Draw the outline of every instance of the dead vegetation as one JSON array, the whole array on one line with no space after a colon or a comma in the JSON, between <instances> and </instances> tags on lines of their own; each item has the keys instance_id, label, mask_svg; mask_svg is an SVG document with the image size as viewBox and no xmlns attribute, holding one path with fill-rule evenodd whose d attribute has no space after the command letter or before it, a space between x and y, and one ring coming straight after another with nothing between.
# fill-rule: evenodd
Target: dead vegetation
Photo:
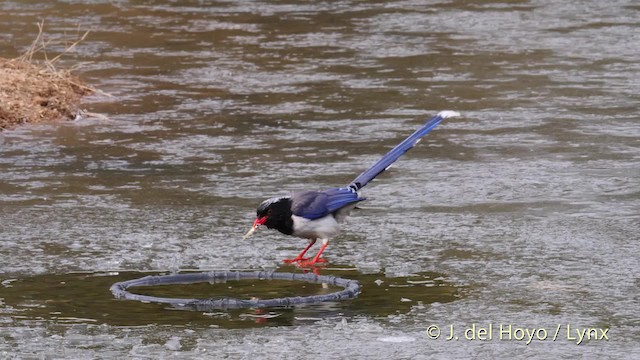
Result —
<instances>
[{"instance_id":1,"label":"dead vegetation","mask_svg":"<svg viewBox=\"0 0 640 360\"><path fill-rule=\"evenodd\" d=\"M51 41L45 41L43 33L43 23L38 24L39 33L28 51L24 54L17 58L11 59L0 58L0 130L9 129L21 124L55 121L66 119L74 119L78 113L81 96L89 95L97 90L85 84L76 76L72 74L72 69L61 69L55 68L60 58L74 49L78 43L84 40L89 33L88 31L77 40L65 47L65 50L49 59L46 48L52 45Z\"/></svg>"}]
</instances>

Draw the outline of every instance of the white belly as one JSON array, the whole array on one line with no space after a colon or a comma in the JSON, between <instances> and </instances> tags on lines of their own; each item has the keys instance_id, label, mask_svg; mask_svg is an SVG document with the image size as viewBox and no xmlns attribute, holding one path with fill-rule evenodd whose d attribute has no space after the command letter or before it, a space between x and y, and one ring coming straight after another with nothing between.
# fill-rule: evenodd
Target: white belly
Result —
<instances>
[{"instance_id":1,"label":"white belly","mask_svg":"<svg viewBox=\"0 0 640 360\"><path fill-rule=\"evenodd\" d=\"M310 239L330 239L336 236L340 230L339 224L331 214L318 219L311 220L294 215L292 215L294 232L293 235L298 237Z\"/></svg>"}]
</instances>

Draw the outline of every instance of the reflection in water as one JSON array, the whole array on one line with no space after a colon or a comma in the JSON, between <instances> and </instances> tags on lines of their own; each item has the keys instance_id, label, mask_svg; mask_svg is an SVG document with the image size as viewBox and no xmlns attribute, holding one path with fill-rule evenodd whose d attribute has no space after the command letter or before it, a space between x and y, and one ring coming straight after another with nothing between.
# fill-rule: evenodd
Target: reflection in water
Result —
<instances>
[{"instance_id":1,"label":"reflection in water","mask_svg":"<svg viewBox=\"0 0 640 360\"><path fill-rule=\"evenodd\" d=\"M414 307L423 307L435 302L445 303L460 298L460 289L445 281L440 273L420 273L402 277L388 277L383 273L363 274L352 268L322 270L323 275L334 275L359 281L363 287L363 291L357 298L343 301L301 305L283 308L198 311L176 311L190 308L134 301L116 300L108 290L112 283L142 277L140 273L131 272L97 273L75 273L59 275L42 275L13 279L2 282L5 288L3 292L5 313L27 323L53 321L65 323L82 323L105 324L116 326L140 326L153 324L174 325L188 325L192 327L205 327L213 324L225 328L241 328L265 325L296 325L306 321L367 315L375 317L383 317L407 313ZM209 299L214 298L263 299L326 294L340 290L323 284L300 283L281 280L251 280L235 281L231 281L133 288L131 293L167 298L188 298Z\"/></svg>"}]
</instances>

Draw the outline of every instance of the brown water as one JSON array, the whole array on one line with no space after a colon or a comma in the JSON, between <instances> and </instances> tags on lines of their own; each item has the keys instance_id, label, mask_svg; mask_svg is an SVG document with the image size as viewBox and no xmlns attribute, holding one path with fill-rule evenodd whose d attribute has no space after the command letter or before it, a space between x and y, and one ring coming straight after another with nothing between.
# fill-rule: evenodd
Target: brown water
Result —
<instances>
[{"instance_id":1,"label":"brown water","mask_svg":"<svg viewBox=\"0 0 640 360\"><path fill-rule=\"evenodd\" d=\"M497 358L518 355L529 358L587 357L640 358L640 115L640 5L633 1L423 1L353 2L64 1L41 2L3 1L0 5L0 56L12 57L25 50L37 33L36 22L44 18L48 35L67 38L79 28L93 31L64 64L84 64L77 73L113 98L97 95L87 100L86 108L109 118L24 127L0 135L0 353L0 357L49 358L131 357L136 358L281 358L295 353L320 358ZM113 300L107 290L111 283L147 272L241 268L273 269L283 257L295 255L305 242L262 230L250 241L240 241L260 200L294 190L344 185L433 114L446 109L461 111L464 117L448 119L363 193L370 199L353 217L325 254L333 266L355 268L349 276L370 281L405 281L423 273L442 284L426 298L423 287L388 287L389 291L363 290L362 298L349 304L274 310L264 318L247 311L211 314L173 311L159 306ZM546 340L499 338L466 340L463 332L473 324L547 330ZM578 345L566 328L608 329L608 340L591 338ZM439 325L443 335L435 341L426 334L429 325ZM265 295L285 286L261 284L256 291ZM191 289L165 289L176 298ZM459 340L445 340L454 324ZM222 290L193 288L194 293Z\"/></svg>"}]
</instances>

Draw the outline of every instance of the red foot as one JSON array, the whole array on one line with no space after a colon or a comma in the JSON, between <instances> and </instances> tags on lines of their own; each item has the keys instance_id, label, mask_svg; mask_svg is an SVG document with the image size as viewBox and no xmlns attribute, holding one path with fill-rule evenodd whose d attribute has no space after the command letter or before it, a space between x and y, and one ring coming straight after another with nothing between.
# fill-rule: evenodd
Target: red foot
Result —
<instances>
[{"instance_id":1,"label":"red foot","mask_svg":"<svg viewBox=\"0 0 640 360\"><path fill-rule=\"evenodd\" d=\"M323 266L313 266L309 267L304 267L300 269L305 273L311 273L309 272L316 274L316 275L320 275L320 270L326 268Z\"/></svg>"},{"instance_id":2,"label":"red foot","mask_svg":"<svg viewBox=\"0 0 640 360\"><path fill-rule=\"evenodd\" d=\"M318 259L307 261L306 260L298 262L297 266L298 265L300 267L310 267L320 263L326 263L326 261L324 258L320 258Z\"/></svg>"},{"instance_id":3,"label":"red foot","mask_svg":"<svg viewBox=\"0 0 640 360\"><path fill-rule=\"evenodd\" d=\"M284 259L282 260L283 262L288 264L295 263L303 261L306 261L310 259L308 258L301 258L297 257L293 259Z\"/></svg>"}]
</instances>

